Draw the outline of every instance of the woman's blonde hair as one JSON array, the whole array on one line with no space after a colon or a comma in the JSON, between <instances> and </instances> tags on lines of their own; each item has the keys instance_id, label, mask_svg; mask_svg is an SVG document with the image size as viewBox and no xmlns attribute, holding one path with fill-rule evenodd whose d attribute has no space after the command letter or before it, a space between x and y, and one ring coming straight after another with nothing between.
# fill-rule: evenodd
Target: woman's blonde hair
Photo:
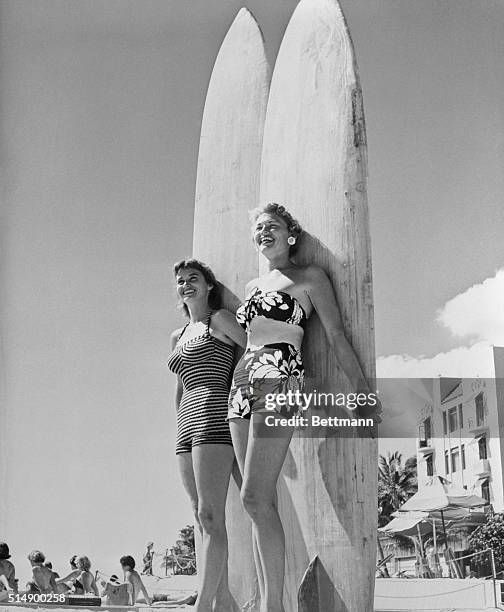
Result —
<instances>
[{"instance_id":1,"label":"woman's blonde hair","mask_svg":"<svg viewBox=\"0 0 504 612\"><path fill-rule=\"evenodd\" d=\"M86 556L78 556L76 560L76 562L77 568L85 571L89 571L91 567L91 563L89 558Z\"/></svg>"}]
</instances>

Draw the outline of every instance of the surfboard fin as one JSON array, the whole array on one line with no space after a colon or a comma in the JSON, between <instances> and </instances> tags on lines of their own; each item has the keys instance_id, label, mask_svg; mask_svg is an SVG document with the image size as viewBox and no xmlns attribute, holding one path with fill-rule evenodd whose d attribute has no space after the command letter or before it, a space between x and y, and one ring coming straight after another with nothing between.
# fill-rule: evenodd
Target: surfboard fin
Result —
<instances>
[{"instance_id":1,"label":"surfboard fin","mask_svg":"<svg viewBox=\"0 0 504 612\"><path fill-rule=\"evenodd\" d=\"M319 563L319 557L316 555L309 564L302 578L298 591L298 612L313 612L319 610L319 592L317 576Z\"/></svg>"}]
</instances>

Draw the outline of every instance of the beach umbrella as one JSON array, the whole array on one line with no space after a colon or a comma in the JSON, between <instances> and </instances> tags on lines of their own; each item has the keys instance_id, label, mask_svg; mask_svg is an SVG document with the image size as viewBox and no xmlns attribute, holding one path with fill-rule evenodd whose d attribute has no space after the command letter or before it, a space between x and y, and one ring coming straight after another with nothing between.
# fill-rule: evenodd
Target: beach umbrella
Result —
<instances>
[{"instance_id":1,"label":"beach umbrella","mask_svg":"<svg viewBox=\"0 0 504 612\"><path fill-rule=\"evenodd\" d=\"M423 546L422 537L429 534L432 530L430 523L427 519L428 514L419 512L411 513L401 513L397 512L395 518L383 527L379 528L379 531L390 536L395 535L406 536L412 538L415 544L418 566L418 570L420 577L424 577L428 571L428 565L426 560Z\"/></svg>"},{"instance_id":2,"label":"beach umbrella","mask_svg":"<svg viewBox=\"0 0 504 612\"><path fill-rule=\"evenodd\" d=\"M409 513L411 512L401 513L398 512L394 518L386 525L378 529L381 532L390 535L398 535L412 537L418 535L425 535L429 534L432 530L431 524L428 520L428 513Z\"/></svg>"},{"instance_id":3,"label":"beach umbrella","mask_svg":"<svg viewBox=\"0 0 504 612\"><path fill-rule=\"evenodd\" d=\"M480 507L488 504L485 499L469 492L462 487L451 482L441 476L433 476L423 485L421 489L403 504L398 511L413 511L434 512L439 511L441 518L445 540L445 548L447 548L447 544L445 520L445 516L448 510L465 509Z\"/></svg>"}]
</instances>

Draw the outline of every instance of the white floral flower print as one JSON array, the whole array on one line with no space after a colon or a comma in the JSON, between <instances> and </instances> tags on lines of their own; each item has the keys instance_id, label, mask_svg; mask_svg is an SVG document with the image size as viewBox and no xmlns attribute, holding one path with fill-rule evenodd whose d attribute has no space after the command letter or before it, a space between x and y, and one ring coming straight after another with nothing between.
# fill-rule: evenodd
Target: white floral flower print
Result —
<instances>
[{"instance_id":1,"label":"white floral flower print","mask_svg":"<svg viewBox=\"0 0 504 612\"><path fill-rule=\"evenodd\" d=\"M263 291L256 287L246 300L244 304L239 307L236 314L237 321L243 328L247 329L253 319L258 316L262 316L296 325L302 325L306 319L306 315L304 310L295 297L286 292L280 291Z\"/></svg>"},{"instance_id":2,"label":"white floral flower print","mask_svg":"<svg viewBox=\"0 0 504 612\"><path fill-rule=\"evenodd\" d=\"M237 417L248 418L255 409L262 409L267 394L276 394L302 390L304 381L304 370L300 354L294 346L286 343L256 347L249 347L236 367L230 398L228 419ZM290 414L297 413L301 408L296 405L289 406L279 406L277 411L281 414Z\"/></svg>"}]
</instances>

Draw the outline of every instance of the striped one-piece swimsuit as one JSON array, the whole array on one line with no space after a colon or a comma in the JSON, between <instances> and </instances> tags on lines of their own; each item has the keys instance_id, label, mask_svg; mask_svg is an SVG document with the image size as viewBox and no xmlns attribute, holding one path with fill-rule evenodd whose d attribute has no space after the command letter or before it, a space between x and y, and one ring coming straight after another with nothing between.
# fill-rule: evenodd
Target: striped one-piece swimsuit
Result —
<instances>
[{"instance_id":1,"label":"striped one-piece swimsuit","mask_svg":"<svg viewBox=\"0 0 504 612\"><path fill-rule=\"evenodd\" d=\"M194 446L205 444L232 444L229 426L226 420L228 399L234 354L234 348L210 334L210 325L211 313L208 314L205 333L181 344L180 341L187 326L182 330L174 350L167 360L167 367L182 379L183 391L177 414L177 427L176 454L190 452Z\"/></svg>"}]
</instances>

